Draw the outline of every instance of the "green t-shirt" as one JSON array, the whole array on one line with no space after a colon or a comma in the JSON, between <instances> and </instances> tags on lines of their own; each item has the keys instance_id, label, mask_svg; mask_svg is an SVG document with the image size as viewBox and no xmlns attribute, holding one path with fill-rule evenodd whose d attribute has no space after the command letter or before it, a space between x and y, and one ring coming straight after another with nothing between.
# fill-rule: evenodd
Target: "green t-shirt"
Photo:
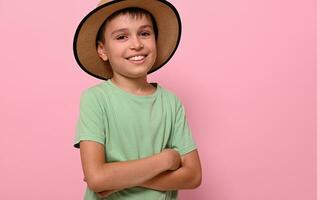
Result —
<instances>
[{"instance_id":1,"label":"green t-shirt","mask_svg":"<svg viewBox=\"0 0 317 200\"><path fill-rule=\"evenodd\" d=\"M158 83L150 83L156 87L155 93L144 96L135 95L122 89L115 85L110 79L86 89L82 94L80 101L80 113L77 123L74 141L74 147L79 148L79 142L82 140L91 140L105 145L106 162L119 162L131 160L136 160L153 155L160 152L166 148L172 148L178 151L182 155L195 150L197 146L192 136L186 119L184 107L177 97L171 92L163 88ZM161 191L140 187L132 187L114 193L104 199L111 200L177 200L177 190L173 191ZM84 200L95 200L99 199L95 193L87 187Z\"/></svg>"}]
</instances>

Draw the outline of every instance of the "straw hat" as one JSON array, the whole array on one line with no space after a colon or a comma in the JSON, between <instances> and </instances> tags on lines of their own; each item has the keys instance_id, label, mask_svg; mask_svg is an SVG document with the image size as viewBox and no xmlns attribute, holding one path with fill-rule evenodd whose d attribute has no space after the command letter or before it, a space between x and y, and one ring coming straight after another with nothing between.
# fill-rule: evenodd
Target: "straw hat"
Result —
<instances>
[{"instance_id":1,"label":"straw hat","mask_svg":"<svg viewBox=\"0 0 317 200\"><path fill-rule=\"evenodd\" d=\"M83 70L94 77L105 80L110 79L113 75L110 63L102 60L97 53L96 44L96 40L98 32L105 19L115 12L128 7L136 7L144 9L151 13L155 19L158 28L157 47L157 59L148 74L157 70L167 63L176 51L181 37L181 21L178 13L175 7L170 3L164 0L116 0L112 1L108 0L101 0L97 7L84 17L77 29L74 37L73 46L73 50L76 61Z\"/></svg>"}]
</instances>

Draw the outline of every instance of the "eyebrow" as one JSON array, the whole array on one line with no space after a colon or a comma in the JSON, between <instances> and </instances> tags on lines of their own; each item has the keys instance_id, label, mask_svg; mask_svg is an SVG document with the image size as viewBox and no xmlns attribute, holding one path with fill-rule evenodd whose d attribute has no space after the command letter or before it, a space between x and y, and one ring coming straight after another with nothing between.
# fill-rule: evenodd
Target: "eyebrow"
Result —
<instances>
[{"instance_id":1,"label":"eyebrow","mask_svg":"<svg viewBox=\"0 0 317 200\"><path fill-rule=\"evenodd\" d=\"M112 32L111 35L112 35L118 32L122 32L128 30L127 28L121 28L123 29L118 29ZM143 25L138 28L141 29L148 27L151 28L154 28L150 25Z\"/></svg>"}]
</instances>

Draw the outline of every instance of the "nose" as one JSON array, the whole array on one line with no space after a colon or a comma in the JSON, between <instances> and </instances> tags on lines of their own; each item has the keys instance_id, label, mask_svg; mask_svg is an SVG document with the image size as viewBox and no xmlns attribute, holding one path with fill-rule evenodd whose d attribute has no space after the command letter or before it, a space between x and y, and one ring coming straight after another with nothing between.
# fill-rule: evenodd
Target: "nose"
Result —
<instances>
[{"instance_id":1,"label":"nose","mask_svg":"<svg viewBox=\"0 0 317 200\"><path fill-rule=\"evenodd\" d=\"M132 49L136 49L137 50L142 49L144 46L141 40L136 36L134 37L132 37L131 40L131 44L130 48Z\"/></svg>"}]
</instances>

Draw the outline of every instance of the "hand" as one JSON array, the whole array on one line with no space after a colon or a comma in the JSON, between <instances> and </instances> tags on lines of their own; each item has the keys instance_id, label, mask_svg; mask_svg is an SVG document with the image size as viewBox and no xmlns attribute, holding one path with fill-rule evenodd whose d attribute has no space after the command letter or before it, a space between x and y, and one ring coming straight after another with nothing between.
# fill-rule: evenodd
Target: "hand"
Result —
<instances>
[{"instance_id":1,"label":"hand","mask_svg":"<svg viewBox=\"0 0 317 200\"><path fill-rule=\"evenodd\" d=\"M177 151L173 149L164 149L161 153L166 155L168 166L169 164L168 170L177 170L181 165L181 157L178 151Z\"/></svg>"},{"instance_id":2,"label":"hand","mask_svg":"<svg viewBox=\"0 0 317 200\"><path fill-rule=\"evenodd\" d=\"M120 190L107 190L100 192L96 193L99 198L104 198L109 196L113 193L118 191Z\"/></svg>"}]
</instances>

